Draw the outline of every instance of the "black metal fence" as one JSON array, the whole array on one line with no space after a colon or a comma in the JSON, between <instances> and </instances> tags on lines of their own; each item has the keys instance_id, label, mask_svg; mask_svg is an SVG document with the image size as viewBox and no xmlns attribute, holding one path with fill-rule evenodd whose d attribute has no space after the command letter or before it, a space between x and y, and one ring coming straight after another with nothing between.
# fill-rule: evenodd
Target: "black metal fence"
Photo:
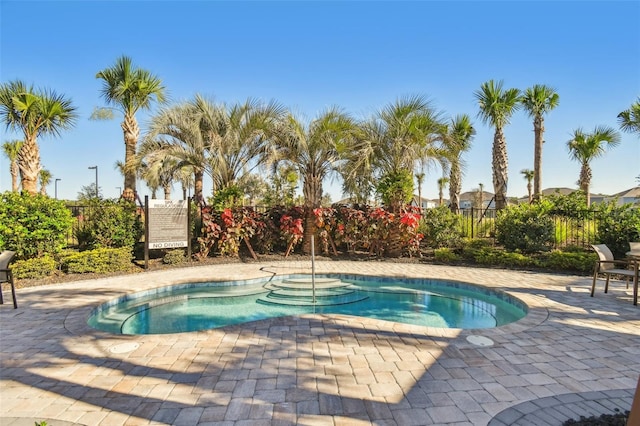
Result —
<instances>
[{"instance_id":1,"label":"black metal fence","mask_svg":"<svg viewBox=\"0 0 640 426\"><path fill-rule=\"evenodd\" d=\"M551 215L555 230L554 247L559 248L570 246L575 246L586 247L597 242L596 239L599 219L598 215L602 213L591 211L574 212L571 216L557 214ZM461 231L464 236L468 238L482 238L495 240L496 234L496 209L491 208L487 209L473 208L460 210L460 221Z\"/></svg>"}]
</instances>

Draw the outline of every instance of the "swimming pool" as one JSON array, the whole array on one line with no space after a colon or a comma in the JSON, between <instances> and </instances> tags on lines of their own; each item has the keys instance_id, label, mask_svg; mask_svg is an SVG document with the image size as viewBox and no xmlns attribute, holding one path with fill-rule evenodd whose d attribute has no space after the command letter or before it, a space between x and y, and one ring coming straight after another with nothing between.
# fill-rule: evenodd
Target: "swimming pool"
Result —
<instances>
[{"instance_id":1,"label":"swimming pool","mask_svg":"<svg viewBox=\"0 0 640 426\"><path fill-rule=\"evenodd\" d=\"M352 315L402 323L434 327L472 329L497 327L519 320L527 314L526 305L508 294L472 284L452 281L333 274L316 276L313 281L309 275L290 275L251 280L182 284L126 295L95 308L87 322L91 327L116 334L160 334L198 331L269 318L312 313Z\"/></svg>"}]
</instances>

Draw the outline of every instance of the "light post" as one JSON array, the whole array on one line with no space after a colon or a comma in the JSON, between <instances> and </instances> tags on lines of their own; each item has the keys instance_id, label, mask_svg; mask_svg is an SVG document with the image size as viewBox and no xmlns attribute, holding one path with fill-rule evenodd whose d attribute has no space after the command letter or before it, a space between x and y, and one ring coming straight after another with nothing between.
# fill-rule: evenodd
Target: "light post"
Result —
<instances>
[{"instance_id":1,"label":"light post","mask_svg":"<svg viewBox=\"0 0 640 426\"><path fill-rule=\"evenodd\" d=\"M60 178L56 178L54 182L54 187L55 199L58 199L57 189L58 183L58 181L62 181L61 180Z\"/></svg>"},{"instance_id":2,"label":"light post","mask_svg":"<svg viewBox=\"0 0 640 426\"><path fill-rule=\"evenodd\" d=\"M90 169L95 169L95 184L96 198L99 198L98 181L98 167L97 165L95 166L91 166L87 168Z\"/></svg>"}]
</instances>

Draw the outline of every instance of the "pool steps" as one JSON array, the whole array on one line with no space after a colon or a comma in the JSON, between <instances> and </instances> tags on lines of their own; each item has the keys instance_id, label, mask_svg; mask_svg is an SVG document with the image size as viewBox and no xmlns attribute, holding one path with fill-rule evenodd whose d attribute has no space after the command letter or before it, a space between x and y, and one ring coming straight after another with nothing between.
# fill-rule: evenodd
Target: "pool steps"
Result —
<instances>
[{"instance_id":1,"label":"pool steps","mask_svg":"<svg viewBox=\"0 0 640 426\"><path fill-rule=\"evenodd\" d=\"M270 292L259 298L257 302L270 304L306 306L329 306L359 302L368 298L357 292L351 283L346 283L336 278L315 278L315 303L314 300L314 284L312 278L291 278L278 282L269 284L264 287Z\"/></svg>"}]
</instances>

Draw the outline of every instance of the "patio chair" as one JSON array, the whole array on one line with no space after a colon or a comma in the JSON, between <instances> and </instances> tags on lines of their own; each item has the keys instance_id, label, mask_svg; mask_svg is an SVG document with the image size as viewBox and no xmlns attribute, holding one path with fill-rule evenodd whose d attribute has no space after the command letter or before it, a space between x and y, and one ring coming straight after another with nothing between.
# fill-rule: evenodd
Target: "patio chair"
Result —
<instances>
[{"instance_id":1,"label":"patio chair","mask_svg":"<svg viewBox=\"0 0 640 426\"><path fill-rule=\"evenodd\" d=\"M597 261L594 270L593 282L591 292L591 297L595 296L594 295L597 278L599 273L605 275L606 279L604 291L606 294L608 291L610 275L622 276L633 279L633 304L637 306L638 286L638 281L640 273L639 262L634 259L616 260L608 247L604 244L599 245L590 245L597 254L599 259Z\"/></svg>"},{"instance_id":2,"label":"patio chair","mask_svg":"<svg viewBox=\"0 0 640 426\"><path fill-rule=\"evenodd\" d=\"M17 305L13 275L9 266L15 255L15 252L6 250L0 254L0 304L4 303L2 292L2 284L9 283L11 287L14 309L17 309Z\"/></svg>"}]
</instances>

